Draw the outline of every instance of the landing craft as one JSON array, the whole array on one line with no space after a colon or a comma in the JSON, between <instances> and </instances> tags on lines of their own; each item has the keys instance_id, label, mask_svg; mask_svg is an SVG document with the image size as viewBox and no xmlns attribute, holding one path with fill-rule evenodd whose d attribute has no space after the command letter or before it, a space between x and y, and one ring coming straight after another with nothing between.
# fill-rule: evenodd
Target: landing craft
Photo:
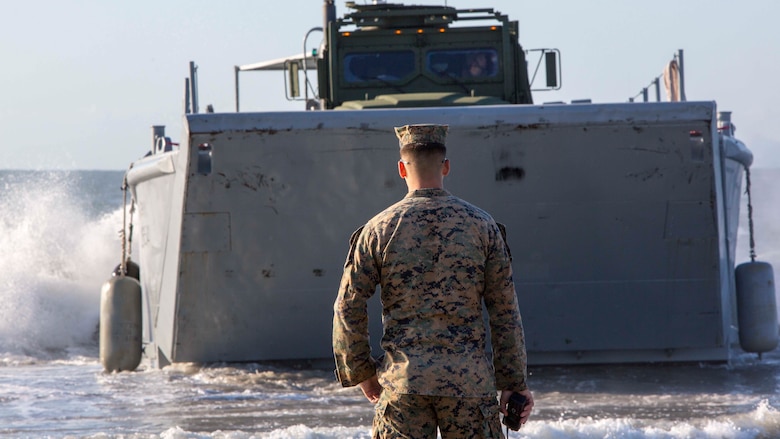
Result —
<instances>
[{"instance_id":1,"label":"landing craft","mask_svg":"<svg viewBox=\"0 0 780 439\"><path fill-rule=\"evenodd\" d=\"M524 50L518 42L518 22L492 9L457 9L445 6L357 5L348 1L349 13L337 19L333 0L324 1L324 27L311 29L305 41L322 32L322 44L298 56L235 67L236 113L199 113L195 64L188 79L187 111L181 145L175 145L159 126L153 129L153 149L131 165L125 177L135 214L124 237L135 240L139 254L145 353L157 367L176 362L232 362L331 358L332 309L351 232L406 193L395 169L399 149L392 127L412 123L449 124L448 155L459 167L446 180L449 191L483 208L506 225L531 364L727 361L743 336L765 338L747 342L753 349L770 350L777 345L777 321L738 322L735 250L743 175L752 162L752 153L734 137L729 113L719 113L715 101L685 102L681 50L669 67L671 102L534 104L532 90L561 87L561 56L556 50ZM301 99L309 111L240 113L240 75L256 70L282 70L287 78L286 93L290 99ZM762 296L741 304L774 304L774 288L763 267L743 270L746 296ZM377 297L371 305L371 332L377 353L381 322ZM759 327L741 335L737 326L758 323Z\"/></svg>"}]
</instances>

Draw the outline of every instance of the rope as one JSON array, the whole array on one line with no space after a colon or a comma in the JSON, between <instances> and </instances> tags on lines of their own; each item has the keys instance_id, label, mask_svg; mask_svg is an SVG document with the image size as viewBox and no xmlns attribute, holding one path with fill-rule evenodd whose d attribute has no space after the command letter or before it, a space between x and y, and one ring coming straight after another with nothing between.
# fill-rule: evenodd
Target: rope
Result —
<instances>
[{"instance_id":1,"label":"rope","mask_svg":"<svg viewBox=\"0 0 780 439\"><path fill-rule=\"evenodd\" d=\"M751 188L750 171L748 166L744 166L745 170L746 184L746 191L748 202L747 209L748 207L748 220L749 230L750 250L750 254L751 262L755 262L756 254L755 249L754 230L753 215L753 211L751 195Z\"/></svg>"},{"instance_id":2,"label":"rope","mask_svg":"<svg viewBox=\"0 0 780 439\"><path fill-rule=\"evenodd\" d=\"M119 233L122 241L121 250L120 275L125 276L127 273L126 261L127 251L127 244L126 223L127 209L126 205L127 197L127 181L126 176L123 180L122 188L123 194L123 224L122 229Z\"/></svg>"},{"instance_id":3,"label":"rope","mask_svg":"<svg viewBox=\"0 0 780 439\"><path fill-rule=\"evenodd\" d=\"M680 102L680 79L679 68L676 59L674 59L668 63L663 73L665 87L668 101L673 102Z\"/></svg>"},{"instance_id":4,"label":"rope","mask_svg":"<svg viewBox=\"0 0 780 439\"><path fill-rule=\"evenodd\" d=\"M135 209L135 202L134 198L131 199L130 214L130 219L128 227L129 231L127 242L127 261L131 260L132 249L133 227L133 216Z\"/></svg>"}]
</instances>

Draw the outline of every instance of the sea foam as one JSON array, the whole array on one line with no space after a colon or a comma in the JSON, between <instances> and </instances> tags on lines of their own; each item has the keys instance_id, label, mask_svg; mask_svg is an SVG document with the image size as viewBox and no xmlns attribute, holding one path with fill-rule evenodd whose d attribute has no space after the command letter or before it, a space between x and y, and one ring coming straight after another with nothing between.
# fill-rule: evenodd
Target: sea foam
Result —
<instances>
[{"instance_id":1,"label":"sea foam","mask_svg":"<svg viewBox=\"0 0 780 439\"><path fill-rule=\"evenodd\" d=\"M109 277L114 266L121 259L121 245L118 233L122 226L122 204L115 204L111 212L93 212L83 201L86 197L78 191L84 190L79 173L61 172L4 172L0 181L0 202L3 208L0 212L0 266L4 267L0 289L0 352L45 358L75 349L96 346L95 332L99 321L100 286Z\"/></svg>"}]
</instances>

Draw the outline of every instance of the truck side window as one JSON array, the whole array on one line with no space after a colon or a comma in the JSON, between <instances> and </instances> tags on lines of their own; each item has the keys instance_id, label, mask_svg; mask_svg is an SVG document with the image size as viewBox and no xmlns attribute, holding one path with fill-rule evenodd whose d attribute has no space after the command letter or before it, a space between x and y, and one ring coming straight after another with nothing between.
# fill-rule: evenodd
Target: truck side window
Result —
<instances>
[{"instance_id":1,"label":"truck side window","mask_svg":"<svg viewBox=\"0 0 780 439\"><path fill-rule=\"evenodd\" d=\"M347 83L358 83L376 80L385 81L393 81L398 80L412 74L415 70L415 57L413 51L387 51L385 52L355 52L346 54L344 58L344 77Z\"/></svg>"}]
</instances>

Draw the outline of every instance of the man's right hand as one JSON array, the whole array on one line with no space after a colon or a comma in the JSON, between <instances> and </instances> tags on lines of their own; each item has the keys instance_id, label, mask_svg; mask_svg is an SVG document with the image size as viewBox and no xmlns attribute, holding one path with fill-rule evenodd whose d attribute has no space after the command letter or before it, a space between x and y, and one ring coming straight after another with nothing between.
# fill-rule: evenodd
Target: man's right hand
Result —
<instances>
[{"instance_id":1,"label":"man's right hand","mask_svg":"<svg viewBox=\"0 0 780 439\"><path fill-rule=\"evenodd\" d=\"M527 401L525 406L521 414L521 425L526 423L531 413L534 403L533 396L530 390L526 389L527 390L516 392L526 397ZM511 396L513 392L508 390L502 390L500 398L500 411L505 417L507 414L507 405Z\"/></svg>"},{"instance_id":2,"label":"man's right hand","mask_svg":"<svg viewBox=\"0 0 780 439\"><path fill-rule=\"evenodd\" d=\"M383 389L381 385L379 384L377 375L375 375L370 378L365 380L358 385L367 399L373 404L377 403L381 394Z\"/></svg>"}]
</instances>

